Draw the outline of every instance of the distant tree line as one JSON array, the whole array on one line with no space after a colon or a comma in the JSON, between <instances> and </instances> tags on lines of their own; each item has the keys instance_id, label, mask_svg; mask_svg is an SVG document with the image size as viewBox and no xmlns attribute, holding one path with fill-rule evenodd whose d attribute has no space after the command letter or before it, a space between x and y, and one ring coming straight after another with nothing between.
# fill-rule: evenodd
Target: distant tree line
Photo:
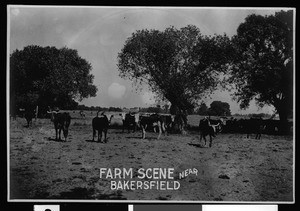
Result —
<instances>
[{"instance_id":1,"label":"distant tree line","mask_svg":"<svg viewBox=\"0 0 300 211\"><path fill-rule=\"evenodd\" d=\"M201 115L218 116L231 116L230 106L228 103L219 101L213 101L210 105L209 109L206 104L203 101L198 108L197 108L195 113Z\"/></svg>"},{"instance_id":2,"label":"distant tree line","mask_svg":"<svg viewBox=\"0 0 300 211\"><path fill-rule=\"evenodd\" d=\"M84 105L79 105L75 108L73 109L75 110L79 110L94 111L105 111L118 112L122 112L122 108L118 107L107 107L93 106L89 106L91 107Z\"/></svg>"}]
</instances>

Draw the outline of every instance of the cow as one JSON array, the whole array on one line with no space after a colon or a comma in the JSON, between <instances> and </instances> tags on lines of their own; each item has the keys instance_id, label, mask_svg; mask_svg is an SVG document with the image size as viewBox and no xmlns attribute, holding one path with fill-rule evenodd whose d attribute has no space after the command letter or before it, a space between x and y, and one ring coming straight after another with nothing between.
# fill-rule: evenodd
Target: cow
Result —
<instances>
[{"instance_id":1,"label":"cow","mask_svg":"<svg viewBox=\"0 0 300 211\"><path fill-rule=\"evenodd\" d=\"M166 116L164 116L157 114L152 114L149 116L141 116L140 121L140 126L142 129L142 139L145 139L146 134L146 130L148 127L152 127L154 128L154 132L156 131L155 128L158 128L158 134L159 132L157 139L160 139L160 137L163 131L164 134L166 134L167 119Z\"/></svg>"},{"instance_id":2,"label":"cow","mask_svg":"<svg viewBox=\"0 0 300 211\"><path fill-rule=\"evenodd\" d=\"M210 148L212 145L212 137L216 137L216 133L219 132L221 132L222 129L219 128L222 128L222 120L216 124L211 124L212 119L211 121L208 117L204 117L206 118L200 120L199 124L200 138L200 144L203 137L206 146L206 137L208 134L210 139L209 146Z\"/></svg>"},{"instance_id":3,"label":"cow","mask_svg":"<svg viewBox=\"0 0 300 211\"><path fill-rule=\"evenodd\" d=\"M223 126L224 128L225 122L223 118L222 118L215 120L209 118L210 127L211 126L214 128L215 134L221 133L223 130Z\"/></svg>"},{"instance_id":4,"label":"cow","mask_svg":"<svg viewBox=\"0 0 300 211\"><path fill-rule=\"evenodd\" d=\"M55 131L56 135L56 140L61 140L61 129L63 132L63 134L66 142L67 139L69 126L71 122L71 117L69 113L67 112L60 113L58 110L54 111L53 112L49 107L49 110L51 110L46 112L51 114L51 120L54 124Z\"/></svg>"},{"instance_id":5,"label":"cow","mask_svg":"<svg viewBox=\"0 0 300 211\"><path fill-rule=\"evenodd\" d=\"M80 110L79 115L80 113L81 118L85 119L83 118L85 118L85 114L83 110Z\"/></svg>"},{"instance_id":6,"label":"cow","mask_svg":"<svg viewBox=\"0 0 300 211\"><path fill-rule=\"evenodd\" d=\"M174 124L175 115L174 117L174 115L164 114L159 114L159 116L162 123L163 121L166 132L170 132Z\"/></svg>"},{"instance_id":7,"label":"cow","mask_svg":"<svg viewBox=\"0 0 300 211\"><path fill-rule=\"evenodd\" d=\"M122 122L122 131L124 134L125 124L125 120L126 114L127 113L123 112L119 114L121 116Z\"/></svg>"},{"instance_id":8,"label":"cow","mask_svg":"<svg viewBox=\"0 0 300 211\"><path fill-rule=\"evenodd\" d=\"M97 116L93 118L92 123L93 132L93 136L92 140L94 141L94 138L96 134L96 131L98 131L98 136L97 140L98 142L102 142L102 133L104 133L104 143L108 142L107 141L107 131L110 124L111 120L113 117L113 115L108 115L111 117L109 117L102 112L103 113L99 116L98 117L99 112L98 110L97 115Z\"/></svg>"},{"instance_id":9,"label":"cow","mask_svg":"<svg viewBox=\"0 0 300 211\"><path fill-rule=\"evenodd\" d=\"M139 117L136 116L140 114L138 114L132 115L134 114L128 113L126 115L125 113L124 121L122 118L123 122L123 130L122 130L124 133L124 130L127 126L128 132L129 134L131 129L132 129L134 133L136 131L139 120ZM122 117L123 119L123 116Z\"/></svg>"},{"instance_id":10,"label":"cow","mask_svg":"<svg viewBox=\"0 0 300 211\"><path fill-rule=\"evenodd\" d=\"M27 122L27 127L30 127L32 124L32 120L35 116L35 111L34 109L26 108L24 112L24 116Z\"/></svg>"},{"instance_id":11,"label":"cow","mask_svg":"<svg viewBox=\"0 0 300 211\"><path fill-rule=\"evenodd\" d=\"M236 118L232 117L230 119L226 120L226 125L224 125L222 131L226 133L232 133L241 132L239 131L239 127L238 120Z\"/></svg>"},{"instance_id":12,"label":"cow","mask_svg":"<svg viewBox=\"0 0 300 211\"><path fill-rule=\"evenodd\" d=\"M261 137L262 132L265 130L266 126L264 123L263 119L261 117L259 118L254 118L252 117L248 120L244 120L243 124L242 124L247 135L247 138L249 138L251 134L256 134L255 137L255 139L260 139Z\"/></svg>"}]
</instances>

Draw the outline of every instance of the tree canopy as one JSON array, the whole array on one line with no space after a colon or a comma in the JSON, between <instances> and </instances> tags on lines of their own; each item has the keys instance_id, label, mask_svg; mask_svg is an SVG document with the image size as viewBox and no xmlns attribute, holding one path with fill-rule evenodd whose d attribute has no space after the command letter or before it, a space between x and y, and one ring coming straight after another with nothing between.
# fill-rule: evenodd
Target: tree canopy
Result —
<instances>
[{"instance_id":1,"label":"tree canopy","mask_svg":"<svg viewBox=\"0 0 300 211\"><path fill-rule=\"evenodd\" d=\"M229 116L231 115L230 106L227 102L215 101L214 101L210 104L210 108L208 110L208 114L214 116Z\"/></svg>"},{"instance_id":2,"label":"tree canopy","mask_svg":"<svg viewBox=\"0 0 300 211\"><path fill-rule=\"evenodd\" d=\"M275 15L265 16L251 14L247 17L244 22L240 24L237 30L237 34L231 39L236 51L233 57L233 61L231 71L230 83L235 85L236 91L234 94L235 98L240 104L240 108L247 108L251 100L255 99L258 105L262 107L265 105L273 105L279 114L281 120L286 121L288 115L293 108L293 20L293 10L277 12Z\"/></svg>"},{"instance_id":3,"label":"tree canopy","mask_svg":"<svg viewBox=\"0 0 300 211\"><path fill-rule=\"evenodd\" d=\"M163 31L145 29L136 31L131 37L127 39L123 48L118 55L118 66L121 77L133 80L138 84L147 83L152 91L171 102L172 105L169 111L175 110L171 108L175 106L180 110L185 110L192 109L199 102L202 97L216 89L219 79L218 77L219 73L226 70L225 65L231 50L230 39L225 35L206 36L201 34L200 30L195 26L189 25L180 29L172 27L167 28Z\"/></svg>"},{"instance_id":4,"label":"tree canopy","mask_svg":"<svg viewBox=\"0 0 300 211\"><path fill-rule=\"evenodd\" d=\"M74 107L76 104L75 99L81 101L82 99L96 95L97 89L93 82L94 77L90 72L92 68L90 63L79 56L77 50L70 49L66 47L59 49L52 47L42 47L34 45L30 45L21 50L15 50L10 57L10 88L11 92L12 110L16 107L25 107L38 105L42 107L55 106L65 109Z\"/></svg>"},{"instance_id":5,"label":"tree canopy","mask_svg":"<svg viewBox=\"0 0 300 211\"><path fill-rule=\"evenodd\" d=\"M196 113L199 115L207 115L208 113L208 107L207 106L203 101L197 109Z\"/></svg>"}]
</instances>

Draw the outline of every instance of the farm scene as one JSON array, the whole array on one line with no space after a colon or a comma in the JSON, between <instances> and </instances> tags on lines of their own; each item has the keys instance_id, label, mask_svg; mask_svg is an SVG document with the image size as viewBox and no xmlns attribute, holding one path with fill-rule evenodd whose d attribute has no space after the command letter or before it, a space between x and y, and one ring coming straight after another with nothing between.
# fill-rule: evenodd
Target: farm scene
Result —
<instances>
[{"instance_id":1,"label":"farm scene","mask_svg":"<svg viewBox=\"0 0 300 211\"><path fill-rule=\"evenodd\" d=\"M104 8L32 7L10 6L11 41L9 63L8 134L8 198L12 201L41 200L46 201L145 202L194 202L237 203L249 202L294 203L295 132L294 121L294 75L293 22L294 10L281 9L259 10L233 10L219 9L222 13L218 19L221 23L225 14L230 20L224 21L232 31L215 31L195 20L204 13L209 18L216 14L216 9L193 9L180 11L188 17L184 19L171 9L144 8L140 11L133 8ZM55 38L59 43L43 38L32 39L24 26L33 23L33 28L40 35L53 37L55 33L62 37L70 34L63 27L68 27L72 34L76 28L80 32L67 40ZM48 32L48 23L57 27L55 32ZM160 25L155 25L148 17L161 21ZM85 25L93 17L95 24ZM182 25L171 26L176 19ZM92 41L92 35L96 35L97 41ZM103 35L105 29L110 32Z\"/></svg>"}]
</instances>

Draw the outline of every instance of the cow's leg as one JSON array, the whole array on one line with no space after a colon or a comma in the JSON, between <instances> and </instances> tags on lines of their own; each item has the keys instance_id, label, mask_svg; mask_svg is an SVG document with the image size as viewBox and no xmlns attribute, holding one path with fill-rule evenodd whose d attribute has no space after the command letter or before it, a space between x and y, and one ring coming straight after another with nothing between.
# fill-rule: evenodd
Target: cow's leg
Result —
<instances>
[{"instance_id":1,"label":"cow's leg","mask_svg":"<svg viewBox=\"0 0 300 211\"><path fill-rule=\"evenodd\" d=\"M206 141L207 143L206 136L205 134L203 137L205 141L205 145L203 146L206 146Z\"/></svg>"},{"instance_id":2,"label":"cow's leg","mask_svg":"<svg viewBox=\"0 0 300 211\"><path fill-rule=\"evenodd\" d=\"M144 126L142 126L142 139L145 139L146 131L146 127Z\"/></svg>"},{"instance_id":3,"label":"cow's leg","mask_svg":"<svg viewBox=\"0 0 300 211\"><path fill-rule=\"evenodd\" d=\"M202 138L202 133L200 131L200 144L201 142L201 141L203 137Z\"/></svg>"},{"instance_id":4,"label":"cow's leg","mask_svg":"<svg viewBox=\"0 0 300 211\"><path fill-rule=\"evenodd\" d=\"M200 140L201 140L203 136L204 142L204 146L206 146L206 136L203 134L201 134L201 136Z\"/></svg>"},{"instance_id":5,"label":"cow's leg","mask_svg":"<svg viewBox=\"0 0 300 211\"><path fill-rule=\"evenodd\" d=\"M96 136L96 131L93 127L93 136L92 141L94 141L94 137Z\"/></svg>"},{"instance_id":6,"label":"cow's leg","mask_svg":"<svg viewBox=\"0 0 300 211\"><path fill-rule=\"evenodd\" d=\"M99 130L98 131L98 142L102 142L102 129L101 129Z\"/></svg>"},{"instance_id":7,"label":"cow's leg","mask_svg":"<svg viewBox=\"0 0 300 211\"><path fill-rule=\"evenodd\" d=\"M166 127L164 123L163 121L161 127L162 127L162 131L164 134L165 136L166 134Z\"/></svg>"},{"instance_id":8,"label":"cow's leg","mask_svg":"<svg viewBox=\"0 0 300 211\"><path fill-rule=\"evenodd\" d=\"M103 133L104 131L104 142L107 143L107 129L104 129Z\"/></svg>"},{"instance_id":9,"label":"cow's leg","mask_svg":"<svg viewBox=\"0 0 300 211\"><path fill-rule=\"evenodd\" d=\"M262 134L258 133L256 135L256 139L260 139L261 135Z\"/></svg>"},{"instance_id":10,"label":"cow's leg","mask_svg":"<svg viewBox=\"0 0 300 211\"><path fill-rule=\"evenodd\" d=\"M210 139L209 147L213 146L212 145L212 135L211 134L209 135Z\"/></svg>"},{"instance_id":11,"label":"cow's leg","mask_svg":"<svg viewBox=\"0 0 300 211\"><path fill-rule=\"evenodd\" d=\"M56 141L58 138L58 128L55 128Z\"/></svg>"},{"instance_id":12,"label":"cow's leg","mask_svg":"<svg viewBox=\"0 0 300 211\"><path fill-rule=\"evenodd\" d=\"M61 134L62 128L59 128L59 140L61 140Z\"/></svg>"},{"instance_id":13,"label":"cow's leg","mask_svg":"<svg viewBox=\"0 0 300 211\"><path fill-rule=\"evenodd\" d=\"M158 127L159 133L157 139L159 139L161 135L162 131L162 126L160 122L158 122Z\"/></svg>"}]
</instances>

